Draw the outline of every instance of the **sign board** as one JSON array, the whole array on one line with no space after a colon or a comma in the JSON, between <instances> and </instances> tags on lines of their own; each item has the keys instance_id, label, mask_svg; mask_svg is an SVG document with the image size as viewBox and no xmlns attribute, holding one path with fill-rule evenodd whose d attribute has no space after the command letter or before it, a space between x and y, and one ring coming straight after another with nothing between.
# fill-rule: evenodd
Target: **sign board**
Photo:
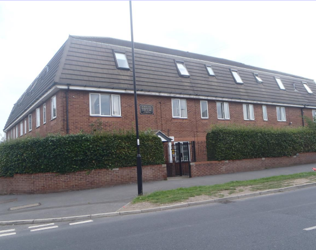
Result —
<instances>
[{"instance_id":1,"label":"sign board","mask_svg":"<svg viewBox=\"0 0 316 250\"><path fill-rule=\"evenodd\" d=\"M141 103L140 108L140 114L153 114L153 105L142 105Z\"/></svg>"}]
</instances>

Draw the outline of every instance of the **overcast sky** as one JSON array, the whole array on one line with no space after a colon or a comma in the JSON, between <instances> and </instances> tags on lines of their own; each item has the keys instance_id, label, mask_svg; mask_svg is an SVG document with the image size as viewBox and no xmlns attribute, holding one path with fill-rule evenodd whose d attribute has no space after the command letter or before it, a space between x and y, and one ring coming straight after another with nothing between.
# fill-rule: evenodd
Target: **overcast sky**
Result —
<instances>
[{"instance_id":1,"label":"overcast sky","mask_svg":"<svg viewBox=\"0 0 316 250\"><path fill-rule=\"evenodd\" d=\"M232 60L259 67L276 70L316 80L316 14L316 2L283 1L279 2L269 1L251 2L225 1L221 2L209 1L198 2L184 1L169 2L135 1L133 5L134 29L134 41L138 42L161 46L218 57ZM51 2L0 2L0 134L14 104L66 40L69 34L73 35L110 37L130 40L129 1L111 2L107 1L87 2L65 2L61 1Z\"/></svg>"}]
</instances>

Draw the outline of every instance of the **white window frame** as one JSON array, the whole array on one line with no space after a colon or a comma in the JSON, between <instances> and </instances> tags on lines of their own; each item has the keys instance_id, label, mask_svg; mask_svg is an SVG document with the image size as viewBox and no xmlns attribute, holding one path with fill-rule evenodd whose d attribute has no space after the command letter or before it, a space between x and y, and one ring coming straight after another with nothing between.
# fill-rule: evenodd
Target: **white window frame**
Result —
<instances>
[{"instance_id":1,"label":"white window frame","mask_svg":"<svg viewBox=\"0 0 316 250\"><path fill-rule=\"evenodd\" d=\"M201 100L200 103L201 117L203 119L208 119L209 118L208 105L208 101L204 100ZM203 107L202 109L203 105L201 104L206 103L206 115L207 116L203 117Z\"/></svg>"},{"instance_id":2,"label":"white window frame","mask_svg":"<svg viewBox=\"0 0 316 250\"><path fill-rule=\"evenodd\" d=\"M267 106L266 105L262 105L263 119L264 121L268 121L268 120Z\"/></svg>"},{"instance_id":3,"label":"white window frame","mask_svg":"<svg viewBox=\"0 0 316 250\"><path fill-rule=\"evenodd\" d=\"M115 60L117 68L120 69L124 69L128 70L130 69L128 61L125 53L119 52L114 52L114 56L116 61ZM117 55L119 55L117 54L123 55L125 60L127 64L127 67L125 67L119 66L118 59Z\"/></svg>"},{"instance_id":4,"label":"white window frame","mask_svg":"<svg viewBox=\"0 0 316 250\"><path fill-rule=\"evenodd\" d=\"M25 117L24 122L24 134L28 133L27 132L27 120Z\"/></svg>"},{"instance_id":5,"label":"white window frame","mask_svg":"<svg viewBox=\"0 0 316 250\"><path fill-rule=\"evenodd\" d=\"M243 104L243 112L244 120L255 120L254 112L254 108L253 104Z\"/></svg>"},{"instance_id":6,"label":"white window frame","mask_svg":"<svg viewBox=\"0 0 316 250\"><path fill-rule=\"evenodd\" d=\"M261 77L260 77L258 73L254 73L254 76L258 84L259 83L263 83L263 81Z\"/></svg>"},{"instance_id":7,"label":"white window frame","mask_svg":"<svg viewBox=\"0 0 316 250\"><path fill-rule=\"evenodd\" d=\"M237 84L243 84L243 81L240 75L237 70L232 70L231 68L231 72L234 79Z\"/></svg>"},{"instance_id":8,"label":"white window frame","mask_svg":"<svg viewBox=\"0 0 316 250\"><path fill-rule=\"evenodd\" d=\"M316 122L316 110L312 110L312 113L313 121Z\"/></svg>"},{"instance_id":9,"label":"white window frame","mask_svg":"<svg viewBox=\"0 0 316 250\"><path fill-rule=\"evenodd\" d=\"M46 124L47 113L46 110L46 103L44 103L43 106L43 124Z\"/></svg>"},{"instance_id":10,"label":"white window frame","mask_svg":"<svg viewBox=\"0 0 316 250\"><path fill-rule=\"evenodd\" d=\"M32 131L32 114L29 114L28 117L28 124L29 132Z\"/></svg>"},{"instance_id":11,"label":"white window frame","mask_svg":"<svg viewBox=\"0 0 316 250\"><path fill-rule=\"evenodd\" d=\"M286 112L285 107L282 107L278 106L276 107L277 121L286 121Z\"/></svg>"},{"instance_id":12,"label":"white window frame","mask_svg":"<svg viewBox=\"0 0 316 250\"><path fill-rule=\"evenodd\" d=\"M56 119L57 117L57 109L56 100L56 96L53 96L51 99L51 120ZM55 116L54 113L54 108L55 110Z\"/></svg>"},{"instance_id":13,"label":"white window frame","mask_svg":"<svg viewBox=\"0 0 316 250\"><path fill-rule=\"evenodd\" d=\"M90 114L90 116L110 117L121 117L121 102L120 95L114 94L108 94L94 93L90 93L89 96ZM104 95L110 96L111 101L110 102L110 115L102 115L101 108L101 96ZM91 97L93 95L99 95L99 114L92 114L92 110ZM115 110L114 99L117 98L118 98L118 110L119 114L115 114Z\"/></svg>"},{"instance_id":14,"label":"white window frame","mask_svg":"<svg viewBox=\"0 0 316 250\"><path fill-rule=\"evenodd\" d=\"M213 66L207 65L205 65L207 71L210 77L211 76L215 76L215 73L212 67Z\"/></svg>"},{"instance_id":15,"label":"white window frame","mask_svg":"<svg viewBox=\"0 0 316 250\"><path fill-rule=\"evenodd\" d=\"M40 108L36 108L36 128L40 127Z\"/></svg>"},{"instance_id":16,"label":"white window frame","mask_svg":"<svg viewBox=\"0 0 316 250\"><path fill-rule=\"evenodd\" d=\"M216 102L217 118L221 120L228 120L230 119L229 104L228 102ZM220 115L218 111L220 110L218 109L220 109L222 116L221 118Z\"/></svg>"},{"instance_id":17,"label":"white window frame","mask_svg":"<svg viewBox=\"0 0 316 250\"><path fill-rule=\"evenodd\" d=\"M15 130L16 134L16 138L20 137L19 136L19 125L16 125L15 129L16 131Z\"/></svg>"},{"instance_id":18,"label":"white window frame","mask_svg":"<svg viewBox=\"0 0 316 250\"><path fill-rule=\"evenodd\" d=\"M186 99L173 99L171 100L172 106L172 118L177 118L184 119L188 118L187 111L187 104ZM175 108L178 108L179 110L179 116L178 116L174 114ZM177 101L178 103L178 107L174 107L174 101ZM185 104L185 109L182 109L182 105L180 104Z\"/></svg>"},{"instance_id":19,"label":"white window frame","mask_svg":"<svg viewBox=\"0 0 316 250\"><path fill-rule=\"evenodd\" d=\"M175 64L176 62L177 69L180 76L185 77L190 77L190 75L187 68L184 63L185 62L176 61Z\"/></svg>"},{"instance_id":20,"label":"white window frame","mask_svg":"<svg viewBox=\"0 0 316 250\"><path fill-rule=\"evenodd\" d=\"M283 82L282 82L280 77L275 77L275 81L276 81L278 85L281 90L285 90L285 88Z\"/></svg>"},{"instance_id":21,"label":"white window frame","mask_svg":"<svg viewBox=\"0 0 316 250\"><path fill-rule=\"evenodd\" d=\"M23 136L23 121L21 121L20 124L20 136Z\"/></svg>"},{"instance_id":22,"label":"white window frame","mask_svg":"<svg viewBox=\"0 0 316 250\"><path fill-rule=\"evenodd\" d=\"M304 86L306 90L309 94L313 94L313 93L309 86L305 83L303 83Z\"/></svg>"}]
</instances>

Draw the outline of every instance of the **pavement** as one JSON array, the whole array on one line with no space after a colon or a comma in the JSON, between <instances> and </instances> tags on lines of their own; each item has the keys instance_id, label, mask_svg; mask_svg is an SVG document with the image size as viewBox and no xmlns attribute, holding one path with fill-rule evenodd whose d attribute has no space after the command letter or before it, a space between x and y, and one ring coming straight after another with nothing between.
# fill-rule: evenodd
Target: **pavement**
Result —
<instances>
[{"instance_id":1,"label":"pavement","mask_svg":"<svg viewBox=\"0 0 316 250\"><path fill-rule=\"evenodd\" d=\"M79 216L83 218L102 217L121 214L116 211L131 201L137 196L137 184L124 185L79 191L75 191L45 194L2 195L0 195L0 225L31 223L37 223L54 221L71 220ZM143 184L143 188L144 194L160 190L166 190L184 187L189 187L203 185L211 185L224 183L232 181L245 180L281 175L285 175L304 172L310 172L316 164L301 165L255 171L220 175L216 175L192 178L182 177L169 178L164 181L147 182ZM128 211L123 213L128 215ZM171 207L169 208L175 208L176 206ZM258 195L262 194L261 191Z\"/></svg>"}]
</instances>

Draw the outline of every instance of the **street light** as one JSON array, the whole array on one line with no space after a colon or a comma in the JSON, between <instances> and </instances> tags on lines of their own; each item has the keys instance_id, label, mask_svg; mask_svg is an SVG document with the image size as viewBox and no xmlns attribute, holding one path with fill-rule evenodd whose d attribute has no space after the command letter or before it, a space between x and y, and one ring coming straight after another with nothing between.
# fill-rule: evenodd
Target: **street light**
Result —
<instances>
[{"instance_id":1,"label":"street light","mask_svg":"<svg viewBox=\"0 0 316 250\"><path fill-rule=\"evenodd\" d=\"M137 101L136 83L135 72L135 68L134 49L133 28L132 13L132 4L131 0L129 1L130 5L130 14L131 34L132 54L133 74L134 96L135 116L136 129L137 149L137 178L138 192L138 196L143 195L142 172L141 162L140 147L139 135L138 126L138 120Z\"/></svg>"}]
</instances>

